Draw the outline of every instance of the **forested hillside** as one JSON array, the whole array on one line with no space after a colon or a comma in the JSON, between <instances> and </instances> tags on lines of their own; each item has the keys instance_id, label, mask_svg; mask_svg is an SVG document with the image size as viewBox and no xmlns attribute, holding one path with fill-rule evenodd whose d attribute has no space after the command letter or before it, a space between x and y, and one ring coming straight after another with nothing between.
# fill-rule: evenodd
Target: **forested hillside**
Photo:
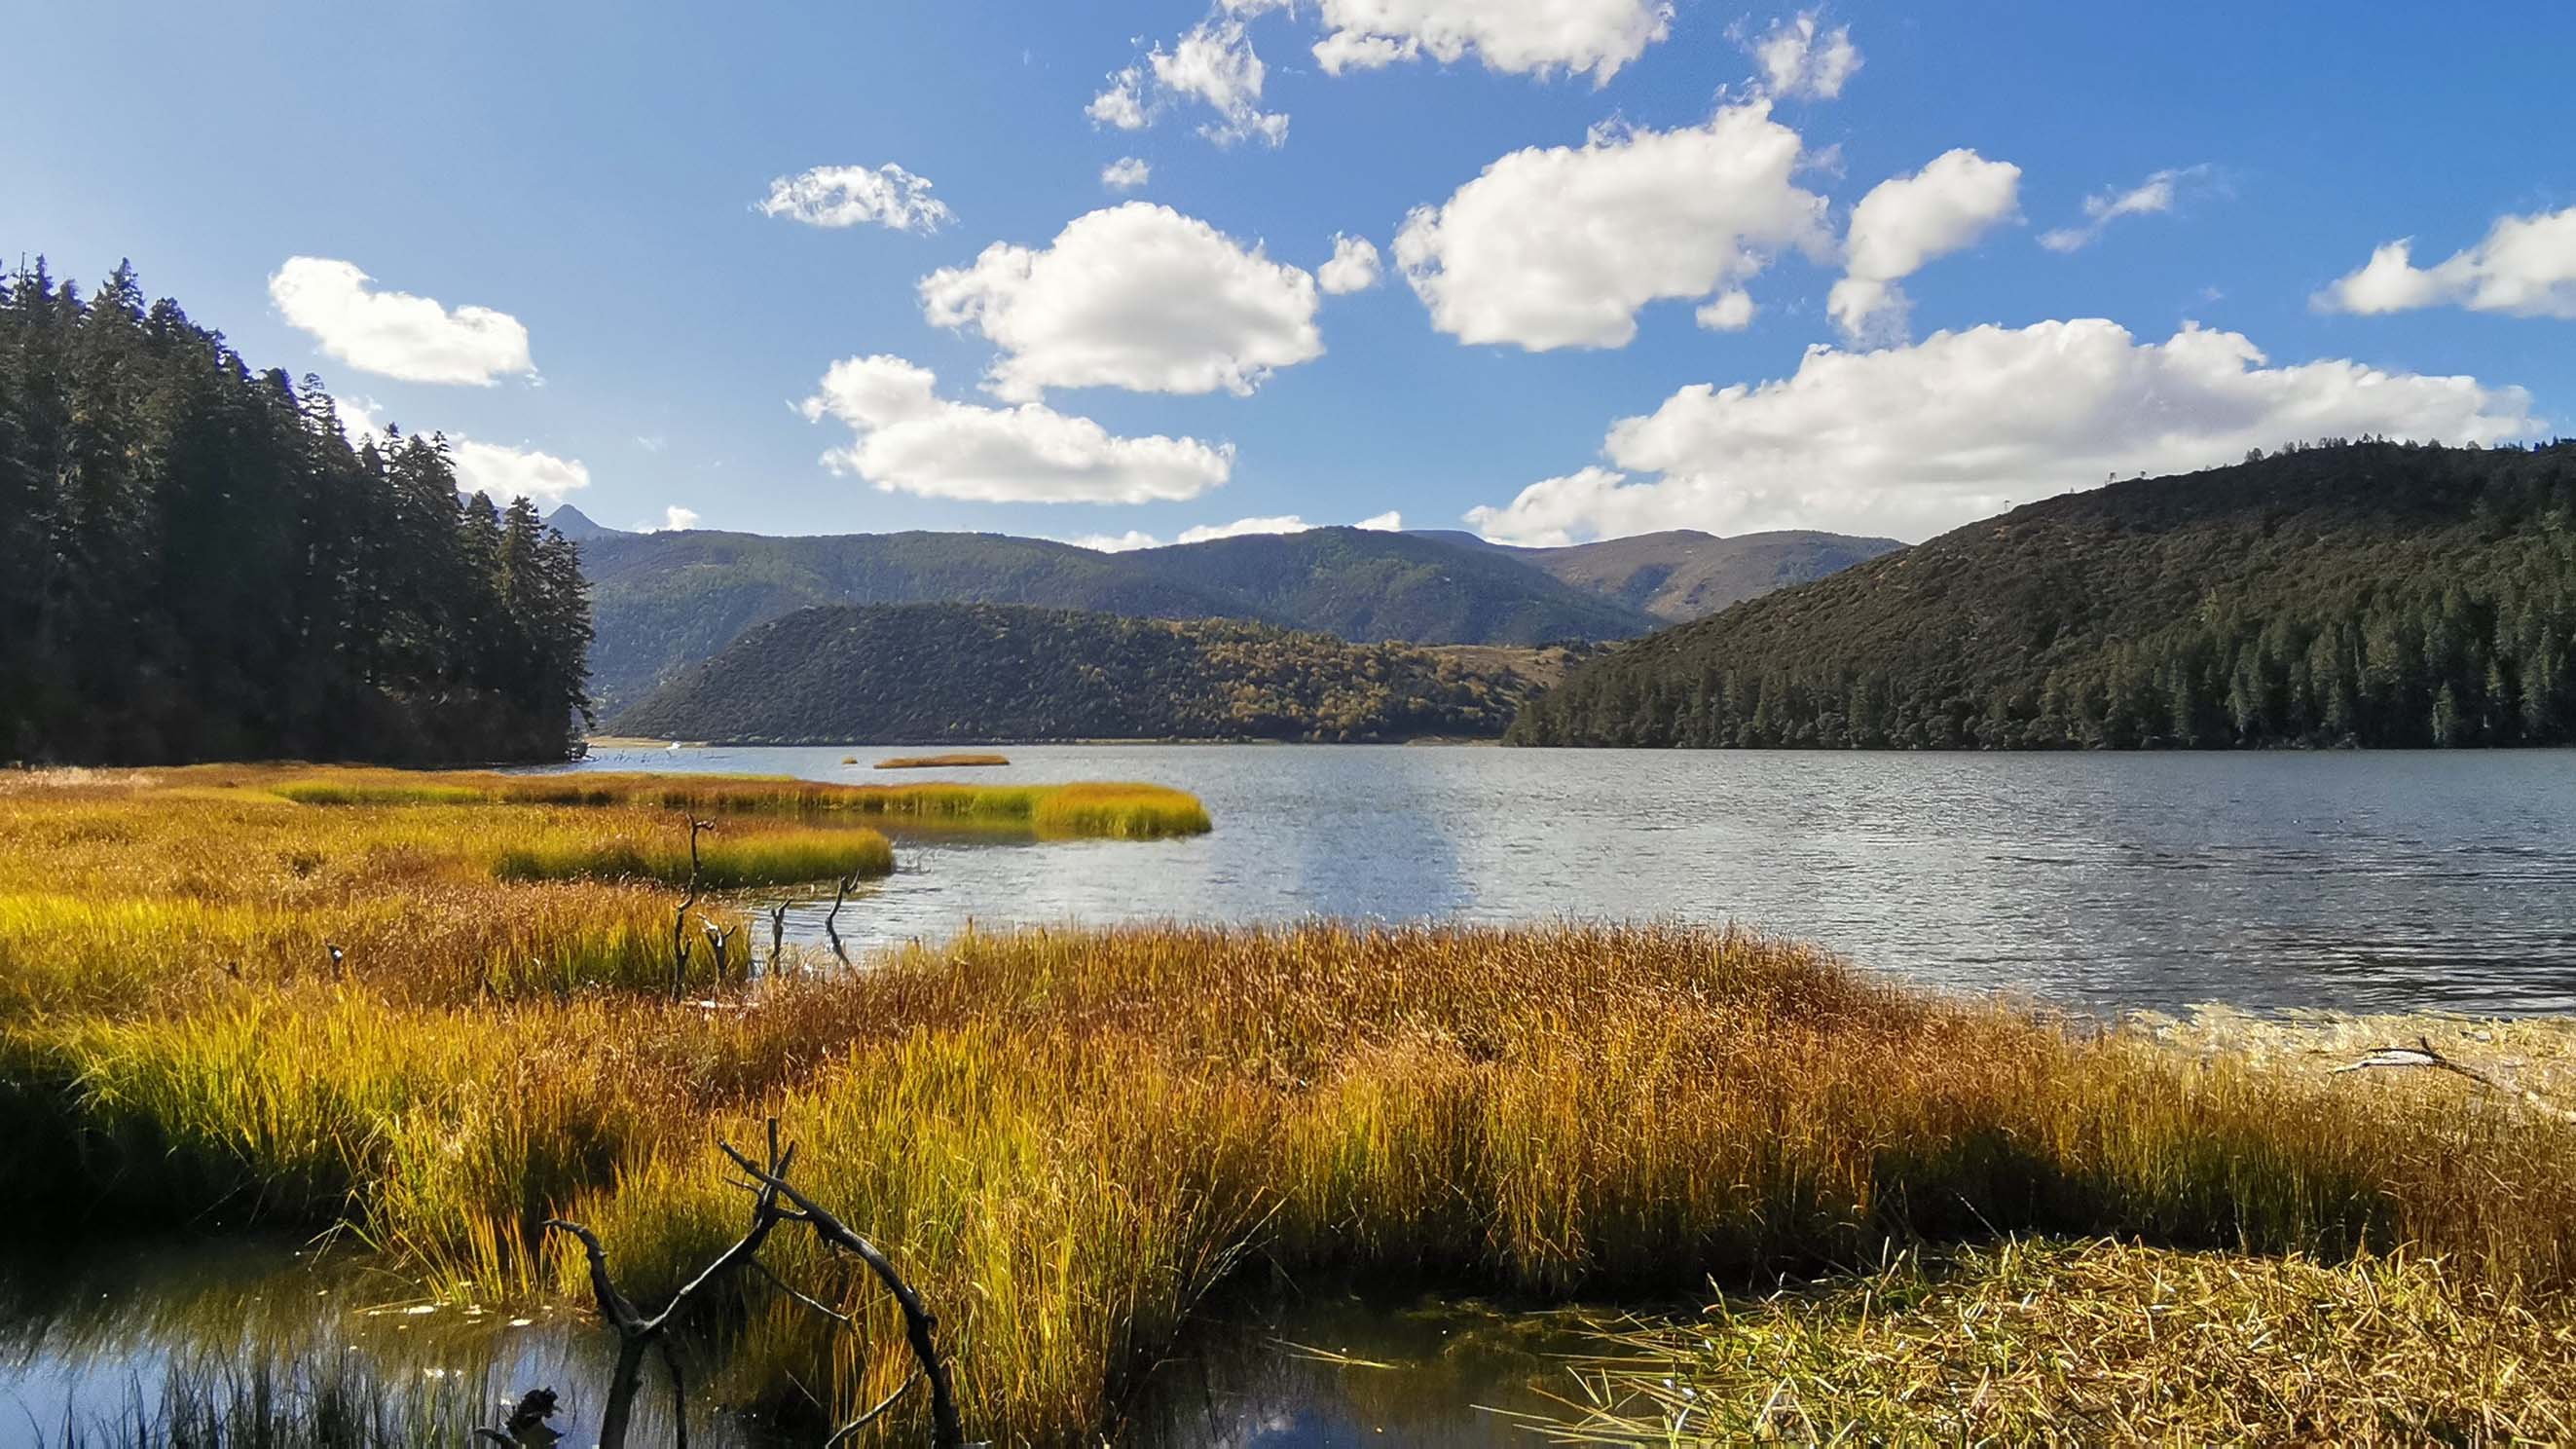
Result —
<instances>
[{"instance_id":1,"label":"forested hillside","mask_svg":"<svg viewBox=\"0 0 2576 1449\"><path fill-rule=\"evenodd\" d=\"M0 759L137 763L264 756L421 761L562 758L583 703L582 672L591 626L577 555L523 499L502 510L482 496L462 500L442 442L411 435L353 450L330 397L309 377L300 389L280 370L257 371L169 300L149 304L124 266L88 299L37 263L0 288Z\"/></svg>"},{"instance_id":2,"label":"forested hillside","mask_svg":"<svg viewBox=\"0 0 2576 1449\"><path fill-rule=\"evenodd\" d=\"M1375 740L1499 734L1536 684L1509 667L1444 657L1428 649L1394 644L1356 645L1322 635L1223 620L1169 621L1010 606L933 604L806 609L761 626L609 722L619 734L731 742L950 743L1106 738Z\"/></svg>"},{"instance_id":3,"label":"forested hillside","mask_svg":"<svg viewBox=\"0 0 2576 1449\"><path fill-rule=\"evenodd\" d=\"M2064 495L1638 642L1580 669L1524 711L1509 738L1527 744L1992 748L2492 745L2576 743L2576 441L2539 448L2475 450L2372 442L2302 446L2236 466Z\"/></svg>"},{"instance_id":4,"label":"forested hillside","mask_svg":"<svg viewBox=\"0 0 2576 1449\"><path fill-rule=\"evenodd\" d=\"M1655 627L1655 619L1620 603L1586 595L1519 564L1401 535L1321 528L1304 534L1233 539L1113 555L1050 541L981 534L919 532L817 537L774 537L712 532L632 534L603 531L582 546L599 619L591 682L606 714L620 710L686 665L710 657L753 625L814 605L961 602L1029 605L1161 618L1238 618L1372 642L1529 644L1633 637Z\"/></svg>"}]
</instances>

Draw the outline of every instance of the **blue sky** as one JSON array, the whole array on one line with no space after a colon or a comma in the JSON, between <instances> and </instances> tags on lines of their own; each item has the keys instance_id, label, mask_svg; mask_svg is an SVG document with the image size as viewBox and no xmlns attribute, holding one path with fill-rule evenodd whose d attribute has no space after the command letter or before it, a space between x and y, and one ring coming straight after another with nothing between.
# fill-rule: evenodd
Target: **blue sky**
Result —
<instances>
[{"instance_id":1,"label":"blue sky","mask_svg":"<svg viewBox=\"0 0 2576 1449\"><path fill-rule=\"evenodd\" d=\"M314 371L380 418L473 441L479 477L543 489L618 527L688 510L705 527L800 533L942 528L1135 541L1254 519L1481 526L1493 536L1549 543L1663 527L1824 527L1918 538L2010 503L2131 473L2233 459L2252 441L2359 431L2494 440L2576 430L2576 110L2564 102L2576 7L1836 5L1805 13L1690 0L1219 0L1194 4L889 3L843 6L92 4L0 95L0 240L87 282L124 257L259 364ZM929 182L942 224L818 226L758 209L779 178L888 164ZM1341 294L1314 285L1341 233L1382 254L1377 284ZM1838 320L1828 302L1846 275L1905 300ZM272 285L297 257L348 265L311 274L297 321ZM964 320L937 326L920 284L946 268ZM2128 204L2079 247L2040 241L2086 222L2086 200ZM1217 143L1229 102L1285 132ZM1141 128L1097 100L1131 66ZM1261 63L1257 100L1197 62ZM1329 74L1316 46L1388 58ZM1146 183L1114 192L1104 166L1143 160Z\"/></svg>"}]
</instances>

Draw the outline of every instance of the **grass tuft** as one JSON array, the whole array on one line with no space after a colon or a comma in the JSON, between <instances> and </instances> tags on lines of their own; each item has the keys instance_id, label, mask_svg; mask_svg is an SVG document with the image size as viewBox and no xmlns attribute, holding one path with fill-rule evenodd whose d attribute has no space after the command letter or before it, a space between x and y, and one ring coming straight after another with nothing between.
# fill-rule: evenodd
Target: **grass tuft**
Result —
<instances>
[{"instance_id":1,"label":"grass tuft","mask_svg":"<svg viewBox=\"0 0 2576 1449\"><path fill-rule=\"evenodd\" d=\"M873 767L880 770L994 767L1007 766L1012 762L1004 755L988 753L956 753L921 756L891 757L877 761ZM843 763L857 763L854 757Z\"/></svg>"}]
</instances>

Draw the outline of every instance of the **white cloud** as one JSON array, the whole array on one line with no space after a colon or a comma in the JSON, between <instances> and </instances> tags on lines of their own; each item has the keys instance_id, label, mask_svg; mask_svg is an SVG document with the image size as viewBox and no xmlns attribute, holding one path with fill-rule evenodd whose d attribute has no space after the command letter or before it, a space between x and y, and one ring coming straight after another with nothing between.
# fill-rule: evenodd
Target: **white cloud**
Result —
<instances>
[{"instance_id":1,"label":"white cloud","mask_svg":"<svg viewBox=\"0 0 2576 1449\"><path fill-rule=\"evenodd\" d=\"M1184 530L1176 541L1181 544L1192 544L1242 536L1292 534L1306 531L1314 527L1295 515L1266 517L1246 517L1227 524L1197 526Z\"/></svg>"},{"instance_id":2,"label":"white cloud","mask_svg":"<svg viewBox=\"0 0 2576 1449\"><path fill-rule=\"evenodd\" d=\"M1044 251L995 243L970 267L939 270L920 283L926 314L934 326L973 326L1005 353L988 373L987 388L1007 401L1035 401L1048 388L1109 386L1144 392L1199 394L1221 389L1248 396L1273 369L1308 362L1325 351L1315 318L1318 301L1315 279L1301 269L1268 260L1257 243L1247 249L1205 223L1163 206L1137 201L1090 213L1071 222Z\"/></svg>"},{"instance_id":3,"label":"white cloud","mask_svg":"<svg viewBox=\"0 0 2576 1449\"><path fill-rule=\"evenodd\" d=\"M1075 546L1102 552L1116 553L1163 546L1161 540L1141 531L1131 530L1121 534L1102 534L1086 535L1067 540Z\"/></svg>"},{"instance_id":4,"label":"white cloud","mask_svg":"<svg viewBox=\"0 0 2576 1449\"><path fill-rule=\"evenodd\" d=\"M589 471L581 461L561 458L535 449L486 443L452 435L448 440L460 491L467 493L482 492L499 501L522 496L544 503L560 503L569 494L590 485Z\"/></svg>"},{"instance_id":5,"label":"white cloud","mask_svg":"<svg viewBox=\"0 0 2576 1449\"><path fill-rule=\"evenodd\" d=\"M1863 62L1850 38L1848 25L1821 32L1816 12L1807 11L1785 20L1775 19L1769 29L1757 36L1737 35L1738 40L1762 68L1764 90L1778 97L1836 98L1847 80Z\"/></svg>"},{"instance_id":6,"label":"white cloud","mask_svg":"<svg viewBox=\"0 0 2576 1449\"><path fill-rule=\"evenodd\" d=\"M1290 117L1260 110L1266 68L1247 39L1241 21L1204 22L1180 38L1169 53L1158 48L1147 57L1157 83L1170 94L1200 100L1217 112L1217 119L1201 126L1202 135L1222 146L1257 137L1275 148L1284 142Z\"/></svg>"},{"instance_id":7,"label":"white cloud","mask_svg":"<svg viewBox=\"0 0 2576 1449\"><path fill-rule=\"evenodd\" d=\"M1084 112L1097 124L1130 131L1145 129L1150 119L1140 97L1144 74L1139 66L1128 66L1109 75L1110 85L1096 96Z\"/></svg>"},{"instance_id":8,"label":"white cloud","mask_svg":"<svg viewBox=\"0 0 2576 1449\"><path fill-rule=\"evenodd\" d=\"M491 385L502 375L533 374L528 331L515 317L489 308L467 305L450 311L431 298L371 288L369 275L348 261L294 255L268 280L271 298L288 324L315 337L325 354L364 371L412 382Z\"/></svg>"},{"instance_id":9,"label":"white cloud","mask_svg":"<svg viewBox=\"0 0 2576 1449\"><path fill-rule=\"evenodd\" d=\"M1335 233L1333 256L1317 270L1316 277L1321 288L1326 294L1342 295L1363 291L1377 284L1381 277L1381 259L1377 248L1370 240Z\"/></svg>"},{"instance_id":10,"label":"white cloud","mask_svg":"<svg viewBox=\"0 0 2576 1449\"><path fill-rule=\"evenodd\" d=\"M523 496L545 503L561 503L569 493L589 486L590 478L586 464L533 449L485 443L452 433L445 438L460 494L483 493L500 502ZM354 448L371 442L383 447L389 433L381 405L366 398L334 398L345 436Z\"/></svg>"},{"instance_id":11,"label":"white cloud","mask_svg":"<svg viewBox=\"0 0 2576 1449\"><path fill-rule=\"evenodd\" d=\"M1327 73L1377 68L1427 55L1444 64L1453 64L1472 51L1487 69L1513 74L1589 73L1599 86L1669 33L1672 6L1653 0L1322 0L1321 17L1328 32L1312 51Z\"/></svg>"},{"instance_id":12,"label":"white cloud","mask_svg":"<svg viewBox=\"0 0 2576 1449\"><path fill-rule=\"evenodd\" d=\"M638 524L635 531L649 533L690 531L696 527L702 516L695 511L678 505L666 506L663 521L658 526L650 523Z\"/></svg>"},{"instance_id":13,"label":"white cloud","mask_svg":"<svg viewBox=\"0 0 2576 1449\"><path fill-rule=\"evenodd\" d=\"M1741 331L1749 326L1756 312L1756 306L1749 294L1741 289L1731 289L1696 310L1695 319L1702 328L1713 331Z\"/></svg>"},{"instance_id":14,"label":"white cloud","mask_svg":"<svg viewBox=\"0 0 2576 1449\"><path fill-rule=\"evenodd\" d=\"M1846 275L1829 292L1828 312L1848 337L1902 341L1908 303L1897 283L1932 260L1972 244L1988 230L2017 213L2019 168L2009 163L1987 161L1971 150L1954 148L1912 175L1891 178L1874 187L1854 209L1846 243Z\"/></svg>"},{"instance_id":15,"label":"white cloud","mask_svg":"<svg viewBox=\"0 0 2576 1449\"><path fill-rule=\"evenodd\" d=\"M843 228L873 223L898 231L929 233L956 219L948 206L932 195L932 182L890 162L874 169L861 166L822 166L771 181L769 195L753 207L762 214L824 228Z\"/></svg>"},{"instance_id":16,"label":"white cloud","mask_svg":"<svg viewBox=\"0 0 2576 1449\"><path fill-rule=\"evenodd\" d=\"M826 453L824 463L835 471L856 476L884 491L969 501L1135 503L1190 499L1227 481L1233 457L1232 445L1211 446L1190 438L1113 436L1089 418L1064 415L1037 404L997 409L939 399L933 372L902 359L883 355L836 361L801 410L810 422L834 416L854 429L853 444Z\"/></svg>"},{"instance_id":17,"label":"white cloud","mask_svg":"<svg viewBox=\"0 0 2576 1449\"><path fill-rule=\"evenodd\" d=\"M1267 69L1248 39L1241 19L1212 16L1177 39L1169 50L1157 45L1139 66L1132 65L1109 75L1109 84L1085 109L1094 123L1124 130L1142 130L1176 104L1201 102L1215 112L1215 118L1199 127L1201 134L1222 147L1255 138L1275 147L1284 144L1290 117L1260 110Z\"/></svg>"},{"instance_id":18,"label":"white cloud","mask_svg":"<svg viewBox=\"0 0 2576 1449\"><path fill-rule=\"evenodd\" d=\"M2518 316L2576 319L2576 205L2557 212L2499 218L2482 241L2427 269L2412 265L2410 238L2378 246L2367 265L2343 277L2312 298L2318 309L2372 315L2443 305Z\"/></svg>"},{"instance_id":19,"label":"white cloud","mask_svg":"<svg viewBox=\"0 0 2576 1449\"><path fill-rule=\"evenodd\" d=\"M2163 343L2141 343L2107 319L2076 319L2009 329L1987 325L1873 353L1811 348L1795 375L1754 385L1684 387L1652 414L1620 420L1607 433L1604 466L1533 484L1508 505L1474 509L1466 519L1490 539L1544 545L1688 526L1723 533L1788 526L1922 537L2042 497L2141 472L2159 474L2215 465L2291 440L2366 434L2487 444L2530 436L2543 428L2522 388L2486 386L2473 377L2389 373L2344 359L2272 366L2245 336L2188 326Z\"/></svg>"},{"instance_id":20,"label":"white cloud","mask_svg":"<svg viewBox=\"0 0 2576 1449\"><path fill-rule=\"evenodd\" d=\"M1105 188L1117 191L1131 191L1142 187L1150 182L1150 164L1140 158L1126 157L1113 162L1103 168L1100 179Z\"/></svg>"},{"instance_id":21,"label":"white cloud","mask_svg":"<svg viewBox=\"0 0 2576 1449\"><path fill-rule=\"evenodd\" d=\"M1819 256L1830 252L1824 198L1792 184L1803 151L1797 133L1771 119L1767 102L1724 108L1703 126L1670 131L1597 129L1581 147L1528 148L1497 159L1440 205L1415 208L1395 240L1394 255L1439 328L1467 343L1512 343L1528 350L1623 346L1635 336L1638 310L1655 300L1704 298L1760 272L1779 248L1794 246Z\"/></svg>"},{"instance_id":22,"label":"white cloud","mask_svg":"<svg viewBox=\"0 0 2576 1449\"><path fill-rule=\"evenodd\" d=\"M2076 251L2096 240L2111 223L2123 217L2165 213L2173 208L2183 187L2210 176L2212 168L2204 164L2186 168L2171 168L2155 172L2139 184L2126 190L2107 191L2088 196L2081 205L2085 221L2080 225L2052 229L2039 237L2042 246L2061 253Z\"/></svg>"},{"instance_id":23,"label":"white cloud","mask_svg":"<svg viewBox=\"0 0 2576 1449\"><path fill-rule=\"evenodd\" d=\"M1302 533L1316 527L1296 515L1242 518L1227 524L1194 526L1181 532L1175 541L1182 545L1235 537ZM1078 546L1105 552L1120 552L1165 546L1162 540L1151 534L1133 530L1118 535L1090 535L1069 540ZM1374 531L1401 531L1403 524L1400 512L1390 511L1357 522L1353 527Z\"/></svg>"}]
</instances>

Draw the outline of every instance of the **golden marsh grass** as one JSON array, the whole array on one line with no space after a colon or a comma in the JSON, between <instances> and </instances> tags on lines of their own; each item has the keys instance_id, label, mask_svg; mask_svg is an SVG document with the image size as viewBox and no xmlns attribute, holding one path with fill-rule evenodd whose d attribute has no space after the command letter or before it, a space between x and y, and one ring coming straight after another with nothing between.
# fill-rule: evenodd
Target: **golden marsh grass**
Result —
<instances>
[{"instance_id":1,"label":"golden marsh grass","mask_svg":"<svg viewBox=\"0 0 2576 1449\"><path fill-rule=\"evenodd\" d=\"M1002 767L1011 763L1007 756L991 753L954 753L922 756L891 757L877 761L873 768L883 770ZM854 757L844 763L857 763Z\"/></svg>"},{"instance_id":2,"label":"golden marsh grass","mask_svg":"<svg viewBox=\"0 0 2576 1449\"><path fill-rule=\"evenodd\" d=\"M1913 1248L2028 1233L2138 1241L2248 1264L2242 1307L2318 1292L2405 1291L2492 1334L2496 1354L2536 1355L2576 1277L2576 1130L2450 1079L2333 1077L1882 983L1807 947L1741 932L1662 926L1138 928L976 934L882 954L860 968L703 977L718 1006L663 999L672 893L624 883L502 883L489 869L500 829L604 828L668 804L610 776L601 800L300 806L258 773L0 787L0 824L21 847L0 864L0 1202L18 1212L347 1226L457 1297L493 1303L579 1292L579 1265L535 1230L552 1213L596 1227L635 1297L665 1294L740 1230L743 1198L723 1185L711 1140L749 1141L772 1113L801 1146L798 1182L881 1242L940 1312L973 1432L1005 1443L1080 1443L1114 1425L1125 1396L1207 1294L1252 1260L1296 1274L1360 1271L1540 1297L1675 1296L1881 1264ZM800 1237L773 1250L781 1274L860 1319L855 1341L751 1282L722 1304L729 1350L714 1389L729 1403L874 1402L907 1373L888 1304ZM719 833L815 829L808 805L720 813ZM1854 1385L1959 1382L1938 1352ZM799 800L808 787L678 782L673 792ZM2440 1258L2439 1283L2370 1276ZM2112 1288L2075 1273L2063 1293L2093 1300Z\"/></svg>"}]
</instances>

